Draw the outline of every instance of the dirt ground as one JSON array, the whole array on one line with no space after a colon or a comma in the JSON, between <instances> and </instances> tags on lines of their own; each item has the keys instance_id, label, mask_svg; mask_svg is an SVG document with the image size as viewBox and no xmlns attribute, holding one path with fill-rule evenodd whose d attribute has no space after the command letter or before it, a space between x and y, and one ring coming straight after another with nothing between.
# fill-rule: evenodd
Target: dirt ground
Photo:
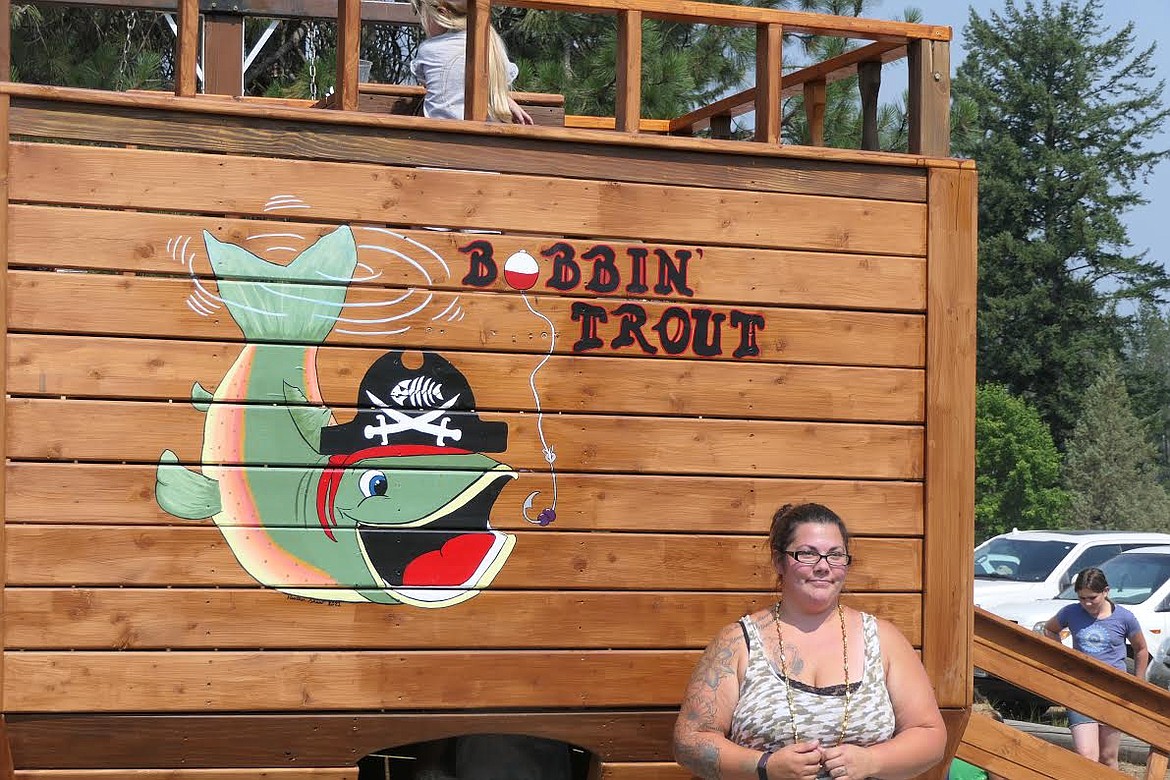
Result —
<instances>
[{"instance_id":1,"label":"dirt ground","mask_svg":"<svg viewBox=\"0 0 1170 780\"><path fill-rule=\"evenodd\" d=\"M1134 778L1141 780L1145 777L1145 766L1143 766L1132 764L1123 763L1119 766L1122 771ZM1165 780L1170 780L1170 771L1168 771Z\"/></svg>"}]
</instances>

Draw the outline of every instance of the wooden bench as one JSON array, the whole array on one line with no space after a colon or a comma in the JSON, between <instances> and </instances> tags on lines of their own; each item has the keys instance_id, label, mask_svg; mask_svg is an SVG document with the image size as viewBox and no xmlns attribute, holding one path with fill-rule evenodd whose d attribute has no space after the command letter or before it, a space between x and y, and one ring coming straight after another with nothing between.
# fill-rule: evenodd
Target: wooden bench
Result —
<instances>
[{"instance_id":1,"label":"wooden bench","mask_svg":"<svg viewBox=\"0 0 1170 780\"><path fill-rule=\"evenodd\" d=\"M425 87L414 85L360 83L359 87L357 111L398 115L420 115ZM513 97L532 117L536 125L549 126L565 126L564 96L558 94L514 92ZM334 108L336 104L336 92L316 103L316 107Z\"/></svg>"}]
</instances>

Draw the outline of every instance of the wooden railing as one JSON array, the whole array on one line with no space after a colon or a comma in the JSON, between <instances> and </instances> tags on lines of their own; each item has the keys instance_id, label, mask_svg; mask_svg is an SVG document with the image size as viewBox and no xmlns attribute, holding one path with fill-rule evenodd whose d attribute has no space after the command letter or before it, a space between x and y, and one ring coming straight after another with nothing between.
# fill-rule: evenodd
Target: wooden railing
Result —
<instances>
[{"instance_id":1,"label":"wooden railing","mask_svg":"<svg viewBox=\"0 0 1170 780\"><path fill-rule=\"evenodd\" d=\"M1164 780L1170 754L1170 693L978 608L975 611L973 665L1023 689L1083 713L1151 745L1146 772L1146 780ZM1087 777L1106 770L1068 751L981 716L972 715L960 746L958 756L1007 778L1056 778ZM1125 777L1117 772L1099 775Z\"/></svg>"},{"instance_id":2,"label":"wooden railing","mask_svg":"<svg viewBox=\"0 0 1170 780\"><path fill-rule=\"evenodd\" d=\"M671 121L668 132L690 132L702 126L713 126L714 135L725 135L733 115L755 110L755 141L772 144L780 142L781 98L802 88L813 144L822 143L826 84L856 74L860 74L864 121L863 148L876 149L877 88L881 64L908 55L910 59L910 153L945 156L949 149L949 27L674 0L475 0L470 4L466 89L466 118L481 121L487 118L487 49L490 13L494 5L584 13L616 13L618 17L617 88L614 128L627 133L641 132L641 49L642 19L649 18L696 24L756 27L756 87ZM876 43L782 78L782 34L786 32L868 39Z\"/></svg>"},{"instance_id":3,"label":"wooden railing","mask_svg":"<svg viewBox=\"0 0 1170 780\"><path fill-rule=\"evenodd\" d=\"M491 9L502 6L564 12L617 14L618 31L616 108L614 117L565 117L567 127L683 135L709 129L712 138L730 138L732 118L755 111L754 141L776 145L781 137L781 100L802 93L812 146L823 145L827 84L856 75L859 80L863 125L861 149L878 149L877 112L881 65L905 57L909 57L909 152L942 157L949 154L949 27L679 0L475 0L469 4L466 119L483 120L487 118L487 46ZM756 86L672 119L644 119L641 115L642 20L655 19L694 24L755 27L757 43ZM34 0L43 3L178 11L175 95L196 95L200 13L206 17L207 91L218 91L226 84L242 84L239 47L242 43L241 16L322 17L334 6L331 0L104 0ZM358 66L361 22L405 24L417 21L408 3L337 0L335 7L338 24L336 94L329 107L350 111L359 110ZM782 39L786 32L870 40L874 42L828 60L782 75ZM0 28L0 77L7 79L9 60L9 33ZM5 24L10 0L0 0ZM215 46L232 50L212 56ZM221 34L225 25L235 32Z\"/></svg>"}]
</instances>

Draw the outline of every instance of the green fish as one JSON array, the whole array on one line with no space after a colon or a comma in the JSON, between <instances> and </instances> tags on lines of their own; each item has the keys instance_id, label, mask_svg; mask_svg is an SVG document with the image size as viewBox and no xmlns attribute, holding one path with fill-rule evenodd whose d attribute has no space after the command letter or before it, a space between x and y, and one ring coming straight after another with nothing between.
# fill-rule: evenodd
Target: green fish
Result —
<instances>
[{"instance_id":1,"label":"green fish","mask_svg":"<svg viewBox=\"0 0 1170 780\"><path fill-rule=\"evenodd\" d=\"M450 606L471 598L495 578L515 545L515 537L489 528L490 508L515 471L482 452L506 448L506 423L481 421L468 407L475 402L463 376L442 357L429 352L414 376L396 351L387 354L366 374L355 421L338 426L321 399L316 366L317 351L339 319L358 260L352 230L344 225L316 241L287 266L271 263L236 245L221 242L204 230L204 240L222 300L247 342L213 395L196 382L191 401L205 416L201 473L182 466L173 451L163 451L157 470L156 499L164 511L183 519L213 518L241 566L260 583L292 595L327 601L403 603L430 608ZM371 376L397 378L395 385L375 391ZM335 283L305 284L317 279Z\"/></svg>"}]
</instances>

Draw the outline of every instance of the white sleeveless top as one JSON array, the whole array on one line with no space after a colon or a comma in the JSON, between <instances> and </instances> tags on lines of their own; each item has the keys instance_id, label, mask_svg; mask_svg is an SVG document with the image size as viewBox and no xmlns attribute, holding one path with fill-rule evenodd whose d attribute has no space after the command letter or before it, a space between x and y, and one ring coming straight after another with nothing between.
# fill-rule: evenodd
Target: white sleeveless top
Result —
<instances>
[{"instance_id":1,"label":"white sleeveless top","mask_svg":"<svg viewBox=\"0 0 1170 780\"><path fill-rule=\"evenodd\" d=\"M785 678L766 656L763 641L756 623L749 615L741 619L748 645L748 664L740 689L739 701L734 709L729 737L736 744L756 750L777 750L793 742L793 714L789 712L787 689L790 684L797 729L802 741L819 740L823 746L836 745L840 737L845 700L845 684L817 687ZM862 613L865 661L862 679L850 683L849 717L843 742L864 746L886 741L893 736L895 729L893 708L886 686L876 619L870 614ZM820 777L828 777L823 768Z\"/></svg>"}]
</instances>

